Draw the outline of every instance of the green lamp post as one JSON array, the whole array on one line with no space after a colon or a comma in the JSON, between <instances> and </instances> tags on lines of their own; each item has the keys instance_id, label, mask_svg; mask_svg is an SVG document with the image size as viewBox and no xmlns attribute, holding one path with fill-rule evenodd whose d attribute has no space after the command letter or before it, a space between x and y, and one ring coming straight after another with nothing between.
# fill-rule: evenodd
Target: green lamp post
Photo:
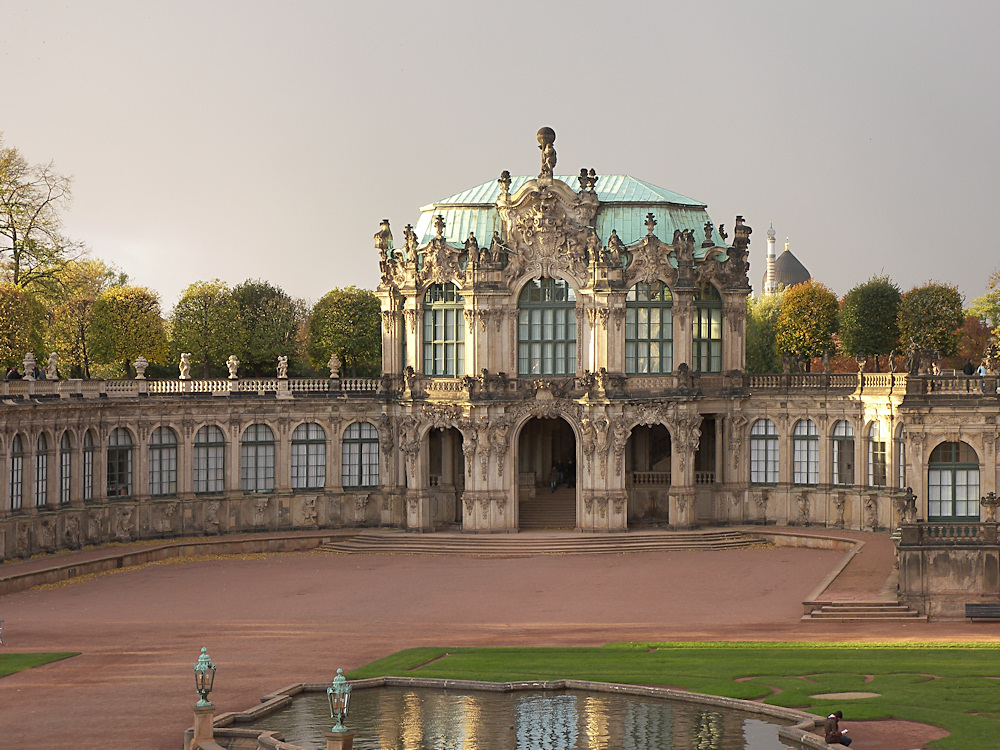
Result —
<instances>
[{"instance_id":1,"label":"green lamp post","mask_svg":"<svg viewBox=\"0 0 1000 750\"><path fill-rule=\"evenodd\" d=\"M196 686L196 690L199 694L200 698L195 707L209 707L213 705L207 699L207 695L212 691L216 669L216 665L212 663L206 649L208 648L202 647L200 656L194 666L194 670Z\"/></svg>"},{"instance_id":2,"label":"green lamp post","mask_svg":"<svg viewBox=\"0 0 1000 750\"><path fill-rule=\"evenodd\" d=\"M334 733L343 733L347 731L342 721L348 714L351 690L351 686L343 675L343 670L338 667L336 677L332 680L332 685L327 690L327 694L332 718L336 718L336 723L330 731Z\"/></svg>"}]
</instances>

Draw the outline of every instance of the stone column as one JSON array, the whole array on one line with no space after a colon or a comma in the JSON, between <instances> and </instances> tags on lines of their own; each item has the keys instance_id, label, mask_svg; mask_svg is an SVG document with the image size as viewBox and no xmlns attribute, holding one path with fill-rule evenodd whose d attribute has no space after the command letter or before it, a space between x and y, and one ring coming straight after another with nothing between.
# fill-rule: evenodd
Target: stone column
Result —
<instances>
[{"instance_id":1,"label":"stone column","mask_svg":"<svg viewBox=\"0 0 1000 750\"><path fill-rule=\"evenodd\" d=\"M693 356L693 327L694 305L694 289L675 289L674 293L673 316L674 320L673 359L673 369L675 372L681 363L686 363L694 371ZM726 342L722 342L725 351Z\"/></svg>"},{"instance_id":2,"label":"stone column","mask_svg":"<svg viewBox=\"0 0 1000 750\"><path fill-rule=\"evenodd\" d=\"M193 708L194 714L194 727L191 739L185 750L194 750L200 747L202 742L210 743L214 744L214 727L213 723L214 713L214 707L209 705L202 707L196 706Z\"/></svg>"},{"instance_id":3,"label":"stone column","mask_svg":"<svg viewBox=\"0 0 1000 750\"><path fill-rule=\"evenodd\" d=\"M323 734L326 740L326 750L353 750L353 741L355 734L354 732L328 732Z\"/></svg>"}]
</instances>

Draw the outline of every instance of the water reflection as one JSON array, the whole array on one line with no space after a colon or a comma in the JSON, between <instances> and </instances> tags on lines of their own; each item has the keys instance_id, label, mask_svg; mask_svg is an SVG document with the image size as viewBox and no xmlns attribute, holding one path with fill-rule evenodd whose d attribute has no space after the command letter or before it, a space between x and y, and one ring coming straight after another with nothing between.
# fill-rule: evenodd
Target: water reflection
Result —
<instances>
[{"instance_id":1,"label":"water reflection","mask_svg":"<svg viewBox=\"0 0 1000 750\"><path fill-rule=\"evenodd\" d=\"M385 687L359 690L353 694L348 727L355 732L355 750L586 750L773 750L784 746L776 739L779 723L733 712L710 710L694 705L626 695L569 691L501 693L467 693L440 690ZM324 694L306 693L296 696L289 706L260 721L254 728L281 731L287 742L309 748L325 748L323 733L331 728Z\"/></svg>"}]
</instances>

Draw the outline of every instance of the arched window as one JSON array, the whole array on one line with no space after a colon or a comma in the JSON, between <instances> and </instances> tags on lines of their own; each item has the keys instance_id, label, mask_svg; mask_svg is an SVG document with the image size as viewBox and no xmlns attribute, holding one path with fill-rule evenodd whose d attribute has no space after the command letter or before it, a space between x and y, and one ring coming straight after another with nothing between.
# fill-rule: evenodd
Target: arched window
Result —
<instances>
[{"instance_id":1,"label":"arched window","mask_svg":"<svg viewBox=\"0 0 1000 750\"><path fill-rule=\"evenodd\" d=\"M886 444L883 436L880 421L871 422L868 432L868 487L886 487Z\"/></svg>"},{"instance_id":2,"label":"arched window","mask_svg":"<svg viewBox=\"0 0 1000 750\"><path fill-rule=\"evenodd\" d=\"M247 428L243 434L241 446L241 490L248 492L271 492L274 488L275 449L274 434L266 424L253 424Z\"/></svg>"},{"instance_id":3,"label":"arched window","mask_svg":"<svg viewBox=\"0 0 1000 750\"><path fill-rule=\"evenodd\" d=\"M170 427L158 427L151 434L149 445L150 496L172 496L177 494L177 436Z\"/></svg>"},{"instance_id":4,"label":"arched window","mask_svg":"<svg viewBox=\"0 0 1000 750\"><path fill-rule=\"evenodd\" d=\"M423 363L424 374L431 376L455 376L464 374L464 299L453 283L431 285L424 296L423 311Z\"/></svg>"},{"instance_id":5,"label":"arched window","mask_svg":"<svg viewBox=\"0 0 1000 750\"><path fill-rule=\"evenodd\" d=\"M834 426L832 437L832 484L843 486L852 486L854 482L854 456L855 448L853 427L847 420L839 420Z\"/></svg>"},{"instance_id":6,"label":"arched window","mask_svg":"<svg viewBox=\"0 0 1000 750\"><path fill-rule=\"evenodd\" d=\"M368 422L360 423L355 422L348 426L344 434L342 444L342 487L347 488L372 487L378 486L379 476L379 442L377 428Z\"/></svg>"},{"instance_id":7,"label":"arched window","mask_svg":"<svg viewBox=\"0 0 1000 750\"><path fill-rule=\"evenodd\" d=\"M43 507L47 504L48 494L48 486L47 482L48 474L48 465L49 451L47 438L44 433L40 433L36 442L35 465L35 507Z\"/></svg>"},{"instance_id":8,"label":"arched window","mask_svg":"<svg viewBox=\"0 0 1000 750\"><path fill-rule=\"evenodd\" d=\"M796 422L793 432L793 483L797 485L816 485L818 481L818 433L815 423L809 418Z\"/></svg>"},{"instance_id":9,"label":"arched window","mask_svg":"<svg viewBox=\"0 0 1000 750\"><path fill-rule=\"evenodd\" d=\"M133 442L130 434L127 429L119 427L113 430L108 441L107 466L107 498L127 498L132 496L133 468Z\"/></svg>"},{"instance_id":10,"label":"arched window","mask_svg":"<svg viewBox=\"0 0 1000 750\"><path fill-rule=\"evenodd\" d=\"M11 444L10 469L10 504L12 510L20 510L23 506L23 468L24 458L23 443L20 435L15 435Z\"/></svg>"},{"instance_id":11,"label":"arched window","mask_svg":"<svg viewBox=\"0 0 1000 750\"><path fill-rule=\"evenodd\" d=\"M979 520L979 493L980 489L978 456L972 447L963 442L948 442L940 444L931 452L928 463L928 520Z\"/></svg>"},{"instance_id":12,"label":"arched window","mask_svg":"<svg viewBox=\"0 0 1000 750\"><path fill-rule=\"evenodd\" d=\"M293 489L317 489L325 486L326 468L326 436L321 426L315 423L306 423L298 426L293 432L291 438L291 485Z\"/></svg>"},{"instance_id":13,"label":"arched window","mask_svg":"<svg viewBox=\"0 0 1000 750\"><path fill-rule=\"evenodd\" d=\"M671 291L664 283L659 281L652 284L638 283L629 290L626 299L625 324L625 372L630 375L671 373L672 369L672 328L673 324Z\"/></svg>"},{"instance_id":14,"label":"arched window","mask_svg":"<svg viewBox=\"0 0 1000 750\"><path fill-rule=\"evenodd\" d=\"M722 300L718 291L711 283L702 283L698 287L694 300L695 310L693 321L693 370L705 373L720 373L722 368Z\"/></svg>"},{"instance_id":15,"label":"arched window","mask_svg":"<svg viewBox=\"0 0 1000 750\"><path fill-rule=\"evenodd\" d=\"M896 473L897 488L902 489L906 489L906 463L905 440L905 428L901 425L896 436L895 444L896 452L895 450Z\"/></svg>"},{"instance_id":16,"label":"arched window","mask_svg":"<svg viewBox=\"0 0 1000 750\"><path fill-rule=\"evenodd\" d=\"M89 502L93 500L94 484L94 460L95 444L92 432L88 429L84 435L83 444L82 491L82 495L84 502Z\"/></svg>"},{"instance_id":17,"label":"arched window","mask_svg":"<svg viewBox=\"0 0 1000 750\"><path fill-rule=\"evenodd\" d=\"M72 458L72 453L71 442L68 431L64 431L60 440L59 467L59 499L61 505L69 505L71 498Z\"/></svg>"},{"instance_id":18,"label":"arched window","mask_svg":"<svg viewBox=\"0 0 1000 750\"><path fill-rule=\"evenodd\" d=\"M763 418L755 421L751 428L750 439L751 483L760 484L773 484L778 482L779 454L778 434L774 424L771 420Z\"/></svg>"},{"instance_id":19,"label":"arched window","mask_svg":"<svg viewBox=\"0 0 1000 750\"><path fill-rule=\"evenodd\" d=\"M193 489L196 494L223 493L225 488L225 439L224 434L220 428L214 425L206 425L199 429L195 436L193 455Z\"/></svg>"},{"instance_id":20,"label":"arched window","mask_svg":"<svg viewBox=\"0 0 1000 750\"><path fill-rule=\"evenodd\" d=\"M518 371L520 375L571 375L576 373L576 327L575 292L566 281L547 277L529 281L519 296L518 341Z\"/></svg>"}]
</instances>

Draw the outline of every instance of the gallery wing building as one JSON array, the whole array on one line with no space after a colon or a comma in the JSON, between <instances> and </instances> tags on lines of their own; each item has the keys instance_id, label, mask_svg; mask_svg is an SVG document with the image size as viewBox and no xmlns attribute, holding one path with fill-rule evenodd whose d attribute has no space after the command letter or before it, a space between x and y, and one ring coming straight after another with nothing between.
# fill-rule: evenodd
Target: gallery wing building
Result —
<instances>
[{"instance_id":1,"label":"gallery wing building","mask_svg":"<svg viewBox=\"0 0 1000 750\"><path fill-rule=\"evenodd\" d=\"M545 127L537 134L543 162L538 176L513 176L507 173L423 208L415 224L393 229L386 219L376 234L384 373L380 379L250 379L3 382L0 410L0 559L111 541L238 532L385 526L420 532L449 528L484 534L561 527L587 532L757 524L892 531L903 525L901 585L926 587L927 571L965 554L1000 597L991 493L998 487L998 379L922 375L918 352L910 356L907 373L796 373L749 375L745 372L745 327L751 229L739 215L728 229L712 221L705 204L627 175L556 175L555 134Z\"/></svg>"}]
</instances>

